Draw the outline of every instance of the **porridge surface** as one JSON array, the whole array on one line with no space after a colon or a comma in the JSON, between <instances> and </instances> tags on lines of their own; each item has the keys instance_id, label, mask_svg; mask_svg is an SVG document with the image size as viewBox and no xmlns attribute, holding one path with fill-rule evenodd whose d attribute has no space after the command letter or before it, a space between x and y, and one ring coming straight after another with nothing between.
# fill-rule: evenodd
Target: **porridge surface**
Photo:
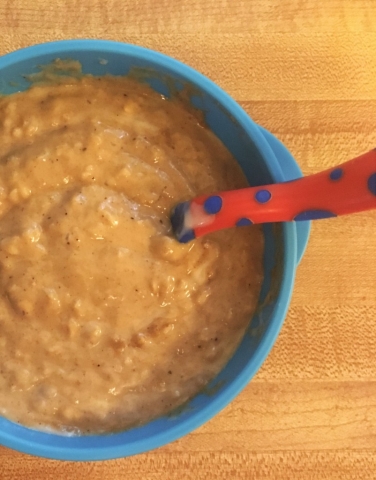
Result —
<instances>
[{"instance_id":1,"label":"porridge surface","mask_svg":"<svg viewBox=\"0 0 376 480\"><path fill-rule=\"evenodd\" d=\"M226 363L241 339L256 306L262 277L263 238L260 228L255 226L224 231L182 246L172 238L168 217L174 204L202 193L245 186L246 182L235 160L198 117L178 100L168 100L132 79L108 77L84 77L50 85L35 85L26 92L0 98L0 414L22 424L36 428L81 433L113 431L139 424L169 411L197 393Z\"/></svg>"}]
</instances>

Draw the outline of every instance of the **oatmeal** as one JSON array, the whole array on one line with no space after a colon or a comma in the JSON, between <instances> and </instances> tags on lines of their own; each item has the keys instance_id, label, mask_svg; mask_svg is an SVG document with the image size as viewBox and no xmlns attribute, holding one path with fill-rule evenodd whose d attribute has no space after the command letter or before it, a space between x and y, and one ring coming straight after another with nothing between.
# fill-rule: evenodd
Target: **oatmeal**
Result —
<instances>
[{"instance_id":1,"label":"oatmeal","mask_svg":"<svg viewBox=\"0 0 376 480\"><path fill-rule=\"evenodd\" d=\"M255 226L220 232L184 245L173 239L168 215L175 204L203 193L246 186L246 182L237 164L225 148L196 115L177 100L168 100L136 81L125 78L83 76L56 84L35 85L27 91L0 99L0 414L12 420L37 429L51 429L62 432L91 433L121 430L164 414L196 394L227 362L243 335L257 303L261 280L263 240L260 228Z\"/></svg>"}]
</instances>

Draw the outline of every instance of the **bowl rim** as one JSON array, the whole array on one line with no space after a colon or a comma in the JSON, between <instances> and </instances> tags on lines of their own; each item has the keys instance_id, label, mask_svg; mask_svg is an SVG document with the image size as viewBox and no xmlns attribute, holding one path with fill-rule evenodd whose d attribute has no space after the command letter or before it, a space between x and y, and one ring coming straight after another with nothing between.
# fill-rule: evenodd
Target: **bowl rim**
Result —
<instances>
[{"instance_id":1,"label":"bowl rim","mask_svg":"<svg viewBox=\"0 0 376 480\"><path fill-rule=\"evenodd\" d=\"M146 439L137 440L127 444L102 446L96 448L88 447L43 445L0 430L0 443L5 446L26 453L42 457L60 460L88 461L113 459L142 453L162 446L184 436L210 420L231 402L248 384L262 365L274 345L283 323L290 303L295 276L297 249L296 229L292 223L282 223L284 241L283 272L280 290L273 317L254 354L247 362L238 376L227 386L223 387L208 405L194 413L189 419L185 419L165 431L156 433ZM231 96L211 80L191 67L171 57L141 46L107 40L89 39L79 39L77 40L62 40L29 46L4 55L0 57L0 72L4 68L25 60L31 60L42 55L59 55L83 51L98 51L98 55L113 53L142 59L153 63L157 63L166 69L176 73L211 96L235 118L245 132L252 140L260 154L264 159L274 181L284 181L284 176L281 167L273 151L257 125ZM37 431L36 434L49 435L57 435ZM111 435L123 435L123 431ZM67 439L67 445L71 437L60 437ZM26 427L20 427L33 431Z\"/></svg>"}]
</instances>

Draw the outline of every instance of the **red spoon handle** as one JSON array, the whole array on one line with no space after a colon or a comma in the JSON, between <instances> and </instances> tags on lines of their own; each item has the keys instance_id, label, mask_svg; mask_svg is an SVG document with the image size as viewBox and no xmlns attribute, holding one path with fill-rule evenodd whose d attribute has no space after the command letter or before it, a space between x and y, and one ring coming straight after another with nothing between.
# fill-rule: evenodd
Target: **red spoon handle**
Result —
<instances>
[{"instance_id":1,"label":"red spoon handle","mask_svg":"<svg viewBox=\"0 0 376 480\"><path fill-rule=\"evenodd\" d=\"M309 176L288 182L258 187L252 187L238 190L221 192L213 195L204 195L192 200L186 210L187 215L184 224L183 233L192 232L191 238L198 237L220 229L257 223L262 223L301 220L309 220L327 218L376 208L376 150L373 150L337 167Z\"/></svg>"}]
</instances>

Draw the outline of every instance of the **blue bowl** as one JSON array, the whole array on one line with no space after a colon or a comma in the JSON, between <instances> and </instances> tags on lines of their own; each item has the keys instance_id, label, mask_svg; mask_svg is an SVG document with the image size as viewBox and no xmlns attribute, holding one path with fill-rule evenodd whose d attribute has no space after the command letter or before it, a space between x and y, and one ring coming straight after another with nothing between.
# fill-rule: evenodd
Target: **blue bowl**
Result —
<instances>
[{"instance_id":1,"label":"blue bowl","mask_svg":"<svg viewBox=\"0 0 376 480\"><path fill-rule=\"evenodd\" d=\"M231 401L249 382L261 366L271 349L278 335L287 312L293 287L296 268L304 252L308 240L310 225L308 221L299 223L271 224L264 226L266 248L264 258L265 277L260 297L258 309L241 344L228 364L203 392L178 411L140 427L116 434L71 437L39 432L16 424L0 417L0 444L30 454L54 459L83 461L100 460L129 456L159 447L185 435L213 417ZM167 56L136 46L102 40L72 40L37 45L0 57L0 94L7 94L22 90L30 86L24 75L39 72L38 66L52 62L56 58L77 60L82 63L83 72L95 75L126 75L132 69L155 90L165 95L189 85L192 104L204 112L207 124L229 149L241 166L251 185L258 185L301 177L301 171L287 149L272 135L253 121L234 100L210 80L189 67Z\"/></svg>"}]
</instances>

